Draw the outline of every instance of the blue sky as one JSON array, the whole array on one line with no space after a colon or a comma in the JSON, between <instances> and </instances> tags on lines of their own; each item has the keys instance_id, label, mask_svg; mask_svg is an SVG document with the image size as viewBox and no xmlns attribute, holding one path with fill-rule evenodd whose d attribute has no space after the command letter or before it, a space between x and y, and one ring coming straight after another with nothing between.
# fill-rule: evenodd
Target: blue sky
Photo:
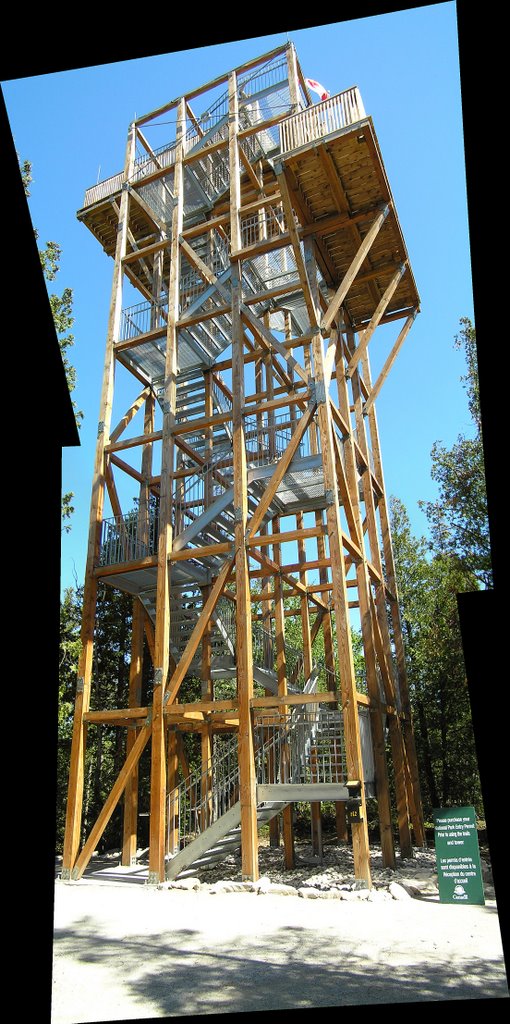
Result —
<instances>
[{"instance_id":1,"label":"blue sky","mask_svg":"<svg viewBox=\"0 0 510 1024\"><path fill-rule=\"evenodd\" d=\"M92 474L113 263L76 216L87 187L121 169L129 121L230 69L291 39L305 75L319 79L331 95L357 84L367 113L372 117L421 300L421 312L376 403L387 491L405 502L415 533L427 533L427 524L417 500L434 498L435 489L430 477L430 450L437 439L450 446L460 432L470 432L470 420L460 376L464 371L463 357L452 345L462 317L474 318L468 227L456 13L456 3L439 4L186 51L2 82L2 88L18 155L33 164L30 210L42 244L55 239L62 248L61 268L53 290L74 289L75 345L70 354L78 376L74 398L84 414L80 447L63 450L63 488L74 492L75 511L71 534L63 536L61 576L63 588L83 580ZM369 350L374 378L387 353L386 339L376 331ZM156 146L167 142L162 129L151 129L150 141ZM399 330L396 325L387 344L393 343Z\"/></svg>"}]
</instances>

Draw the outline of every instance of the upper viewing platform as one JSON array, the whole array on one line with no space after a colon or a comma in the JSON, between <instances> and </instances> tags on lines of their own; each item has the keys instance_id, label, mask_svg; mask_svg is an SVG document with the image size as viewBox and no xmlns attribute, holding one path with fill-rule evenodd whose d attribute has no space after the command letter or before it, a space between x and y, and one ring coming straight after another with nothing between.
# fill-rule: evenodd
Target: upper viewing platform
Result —
<instances>
[{"instance_id":1,"label":"upper viewing platform","mask_svg":"<svg viewBox=\"0 0 510 1024\"><path fill-rule=\"evenodd\" d=\"M238 72L240 127L239 135L244 156L243 163L253 165L261 159L273 159L309 145L319 139L332 135L363 120L366 116L358 87L350 88L320 104L313 104L306 82L298 68L299 85L296 98L292 101L288 69L287 48L259 59L254 67L247 65ZM196 211L205 209L229 188L228 155L228 91L225 87L228 75L197 90L186 99L190 124L184 136L184 148L186 163L191 166L196 188L188 190L185 218L192 218ZM139 151L129 184L135 186L164 178L170 189L163 198L163 206L159 211L168 216L176 144L175 138L157 147L148 147ZM120 193L125 173L121 171L86 190L81 217L86 209ZM139 127L162 127L158 120L165 116L165 128L168 124L167 116L178 104L174 102L138 119L135 123ZM207 95L208 103L207 110L197 117L192 111L188 100ZM208 158L205 167L203 158L206 153Z\"/></svg>"},{"instance_id":2,"label":"upper viewing platform","mask_svg":"<svg viewBox=\"0 0 510 1024\"><path fill-rule=\"evenodd\" d=\"M291 317L295 338L310 330L297 249L313 236L319 268L319 296L323 311L347 274L376 217L384 220L341 305L347 326L357 331L367 326L396 275L397 283L385 311L385 319L405 318L419 310L419 298L371 118L366 114L358 87L352 87L314 104L292 45L285 45L136 120L137 155L130 167L88 189L78 217L90 229L108 255L115 256L121 193L126 187L134 201L130 203L128 252L123 261L126 274L147 301L145 307L133 307L121 341L131 342L134 336L163 330L166 311L160 295L156 309L148 264L160 252L162 281L169 280L177 137L177 113L185 100L186 122L183 128L183 178L184 200L182 238L188 246L189 260L183 252L180 271L180 318L190 340L191 364L200 342L193 321L214 315L220 341L217 351L207 343L203 362L212 363L229 336L224 292L221 299L222 314L213 312L219 301L204 280L204 265L211 277L227 286L232 256L241 259L243 270L243 299L260 316L271 292L273 327L280 330L275 303ZM238 164L240 177L237 239L231 239L231 143L229 95L233 80L236 86ZM157 366L143 368L148 377L157 376ZM156 146L163 130L168 141ZM186 350L183 337L181 347L183 362Z\"/></svg>"}]
</instances>

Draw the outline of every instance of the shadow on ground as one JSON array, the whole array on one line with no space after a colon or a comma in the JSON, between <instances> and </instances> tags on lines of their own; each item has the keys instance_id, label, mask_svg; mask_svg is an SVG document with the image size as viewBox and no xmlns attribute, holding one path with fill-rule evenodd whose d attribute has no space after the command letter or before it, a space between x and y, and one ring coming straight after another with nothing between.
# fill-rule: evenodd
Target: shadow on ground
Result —
<instances>
[{"instance_id":1,"label":"shadow on ground","mask_svg":"<svg viewBox=\"0 0 510 1024\"><path fill-rule=\"evenodd\" d=\"M352 1005L479 999L501 999L509 996L501 961L434 958L429 949L414 958L392 953L392 947L379 951L378 960L366 953L366 943L345 941L326 933L319 944L317 935L299 927L280 928L267 935L242 935L222 939L212 948L206 945L206 935L198 930L184 928L163 934L128 935L115 940L100 933L95 919L84 917L70 930L55 931L55 947L58 955L94 969L94 975L83 975L96 985L108 984L105 969L125 991L131 1005L139 1006L141 1016L179 1016ZM103 1019L88 1015L77 991L76 1021Z\"/></svg>"}]
</instances>

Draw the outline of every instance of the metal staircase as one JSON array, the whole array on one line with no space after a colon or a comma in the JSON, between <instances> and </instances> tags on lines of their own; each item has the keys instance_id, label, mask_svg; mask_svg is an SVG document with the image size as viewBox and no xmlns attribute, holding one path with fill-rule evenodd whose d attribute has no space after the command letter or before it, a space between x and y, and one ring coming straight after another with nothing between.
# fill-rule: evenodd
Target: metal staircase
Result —
<instances>
[{"instance_id":1,"label":"metal staircase","mask_svg":"<svg viewBox=\"0 0 510 1024\"><path fill-rule=\"evenodd\" d=\"M189 551L189 559L180 560L172 565L172 586L179 595L179 588L193 587L198 590L220 571L226 556L215 554L193 559L193 549L220 543L233 543L235 523L234 511L233 462L231 432L228 422L219 425L211 440L212 449L207 448L203 433L186 433L186 444L191 453L180 452L177 464L178 473L173 498L174 551ZM245 431L249 515L255 511L278 461L286 451L297 421L291 421L287 412L269 417L246 416ZM159 522L157 501L153 501L147 520L141 521L137 508L122 516L109 517L103 521L98 566L108 566L145 559L157 553ZM307 431L268 508L262 524L283 513L324 508L325 500L322 460L320 454L311 454ZM178 376L176 422L191 425L205 414L205 388L202 370ZM113 585L138 595L153 619L155 608L155 572L149 568L143 574L134 567L132 572L124 572L107 577ZM213 405L222 412L229 412L228 388L221 389L217 381L213 389Z\"/></svg>"},{"instance_id":2,"label":"metal staircase","mask_svg":"<svg viewBox=\"0 0 510 1024\"><path fill-rule=\"evenodd\" d=\"M189 876L220 862L241 847L241 806L239 798L239 768L237 758L237 734L222 741L223 751L215 756L206 767L183 781L169 796L169 830L166 878L172 880ZM338 798L346 799L342 720L340 712L326 710L318 705L311 710L294 710L290 715L281 717L277 726L272 717L270 726L261 719L255 731L257 787L261 794L269 786L275 797L257 799L257 822L259 827L267 823L289 805L289 787L322 783L333 787ZM303 688L308 693L315 691L317 672L316 668ZM286 795L278 799L278 789L284 786Z\"/></svg>"}]
</instances>

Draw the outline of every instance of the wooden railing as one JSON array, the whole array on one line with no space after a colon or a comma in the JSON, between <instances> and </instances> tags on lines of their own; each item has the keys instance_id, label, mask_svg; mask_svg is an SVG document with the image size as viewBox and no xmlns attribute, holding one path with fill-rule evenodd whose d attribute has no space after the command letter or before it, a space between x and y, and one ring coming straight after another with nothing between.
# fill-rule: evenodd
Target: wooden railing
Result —
<instances>
[{"instance_id":1,"label":"wooden railing","mask_svg":"<svg viewBox=\"0 0 510 1024\"><path fill-rule=\"evenodd\" d=\"M352 87L326 100L309 107L281 122L280 127L280 152L286 153L307 145L317 139L329 135L361 120L366 116L361 96L357 87ZM138 162L130 183L137 183L160 167L171 167L175 159L175 143L158 151L157 162L149 157ZM113 195L121 189L123 180L123 173L121 172L88 189L85 195L84 208ZM197 136L191 132L185 143L185 150L188 151L197 142Z\"/></svg>"},{"instance_id":2,"label":"wooden railing","mask_svg":"<svg viewBox=\"0 0 510 1024\"><path fill-rule=\"evenodd\" d=\"M144 177L153 173L163 167L171 167L175 161L175 144L172 144L156 153L156 160L150 157L136 161L134 172L130 180L131 185L144 180ZM124 179L123 171L102 181L86 190L84 202L84 208L96 202L112 196L121 189Z\"/></svg>"},{"instance_id":3,"label":"wooden railing","mask_svg":"<svg viewBox=\"0 0 510 1024\"><path fill-rule=\"evenodd\" d=\"M121 171L115 175L98 183L86 190L83 206L85 208L94 203L109 197L113 195L121 189L124 176Z\"/></svg>"},{"instance_id":4,"label":"wooden railing","mask_svg":"<svg viewBox=\"0 0 510 1024\"><path fill-rule=\"evenodd\" d=\"M352 87L347 90L319 103L309 107L283 121L280 126L280 149L283 154L307 145L315 140L338 131L363 119L366 115L360 93L357 87Z\"/></svg>"}]
</instances>

